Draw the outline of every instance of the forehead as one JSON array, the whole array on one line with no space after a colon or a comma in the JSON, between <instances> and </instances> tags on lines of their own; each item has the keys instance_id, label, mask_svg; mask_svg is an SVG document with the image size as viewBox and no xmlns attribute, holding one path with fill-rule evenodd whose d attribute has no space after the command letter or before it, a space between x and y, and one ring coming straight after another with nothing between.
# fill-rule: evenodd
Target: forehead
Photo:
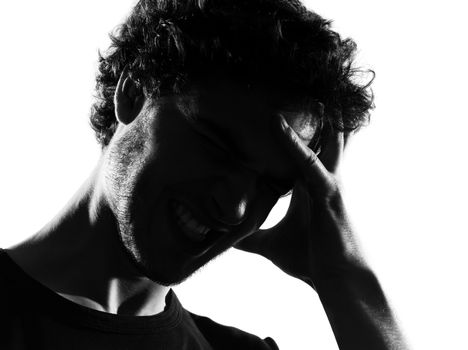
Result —
<instances>
[{"instance_id":1,"label":"forehead","mask_svg":"<svg viewBox=\"0 0 468 350\"><path fill-rule=\"evenodd\" d=\"M240 161L245 165L259 173L268 173L278 178L289 177L294 173L294 165L284 146L280 141L278 130L274 130L279 126L275 121L279 114L283 115L290 125L300 137L305 144L309 144L317 133L319 120L314 112L309 108L305 108L306 104L296 103L290 98L284 98L278 94L270 94L258 89L241 89L229 86L217 86L217 89L193 89L190 94L176 97L175 104L180 113L192 123L209 127L233 152Z\"/></svg>"},{"instance_id":2,"label":"forehead","mask_svg":"<svg viewBox=\"0 0 468 350\"><path fill-rule=\"evenodd\" d=\"M282 115L303 141L308 144L316 134L319 124L319 106L306 100L292 97L277 91L269 91L260 87L247 89L242 87L223 84L219 84L212 88L195 88L188 94L178 97L176 103L179 109L185 116L194 120L207 120L229 133L234 132L237 139L242 139L253 133L259 138L271 133L271 125L277 115Z\"/></svg>"}]
</instances>

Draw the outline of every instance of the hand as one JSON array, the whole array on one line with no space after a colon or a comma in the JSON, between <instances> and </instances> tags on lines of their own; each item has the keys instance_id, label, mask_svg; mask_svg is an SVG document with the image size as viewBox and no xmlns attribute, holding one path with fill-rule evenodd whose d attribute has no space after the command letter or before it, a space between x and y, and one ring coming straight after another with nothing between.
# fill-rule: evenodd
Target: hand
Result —
<instances>
[{"instance_id":1,"label":"hand","mask_svg":"<svg viewBox=\"0 0 468 350\"><path fill-rule=\"evenodd\" d=\"M285 272L306 282L316 289L318 283L328 280L344 276L355 268L364 266L345 211L337 178L337 172L345 143L345 135L341 132L331 132L326 141L323 151L319 157L305 145L281 115L277 123L281 140L300 168L300 175L297 180L294 187L290 206L286 215L281 222L272 228L265 230L260 230L238 242L236 248L259 254L270 260Z\"/></svg>"},{"instance_id":2,"label":"hand","mask_svg":"<svg viewBox=\"0 0 468 350\"><path fill-rule=\"evenodd\" d=\"M269 230L260 230L238 242L237 248L262 255L270 260L288 274L304 281L313 287L318 293L333 330L340 349L373 349L377 350L408 349L399 327L377 278L370 268L365 264L348 221L337 178L337 172L345 141L344 133L331 133L325 143L324 151L319 157L305 145L285 121L282 117L278 122L281 139L301 170L297 181L293 189L291 204L285 217L279 224Z\"/></svg>"}]
</instances>

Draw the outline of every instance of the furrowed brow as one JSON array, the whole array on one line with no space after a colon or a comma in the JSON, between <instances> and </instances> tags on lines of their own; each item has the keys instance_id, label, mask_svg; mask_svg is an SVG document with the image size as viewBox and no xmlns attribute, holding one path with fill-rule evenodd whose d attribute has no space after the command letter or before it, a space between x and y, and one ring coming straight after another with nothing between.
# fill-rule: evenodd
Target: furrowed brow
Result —
<instances>
[{"instance_id":1,"label":"furrowed brow","mask_svg":"<svg viewBox=\"0 0 468 350\"><path fill-rule=\"evenodd\" d=\"M233 143L228 135L219 127L210 120L204 118L198 115L191 118L190 122L195 129L199 132L210 138L219 145L234 156L238 157L240 152L237 151Z\"/></svg>"}]
</instances>

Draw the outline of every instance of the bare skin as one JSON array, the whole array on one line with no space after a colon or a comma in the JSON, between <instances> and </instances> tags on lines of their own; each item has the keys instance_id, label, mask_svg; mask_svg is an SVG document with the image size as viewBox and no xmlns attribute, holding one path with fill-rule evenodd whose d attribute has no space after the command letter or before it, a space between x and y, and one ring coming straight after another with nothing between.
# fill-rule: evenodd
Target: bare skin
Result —
<instances>
[{"instance_id":1,"label":"bare skin","mask_svg":"<svg viewBox=\"0 0 468 350\"><path fill-rule=\"evenodd\" d=\"M117 132L93 174L61 213L38 234L8 251L14 260L29 274L56 292L77 303L98 310L118 314L151 315L162 311L169 284L180 282L213 257L232 246L264 256L288 274L305 282L318 293L336 336L340 349L407 349L392 312L375 276L361 253L354 233L348 219L337 179L345 138L342 133L330 133L319 158L308 146L314 134L313 115L299 112L287 122L278 110L275 117L263 112L267 104L258 94L242 95L229 90L197 100L197 106L207 119L208 125L187 115L185 105L176 99L169 99L155 108L137 89L124 70L116 92L116 114L119 121ZM211 225L214 236L212 244L194 244L197 249L181 249L192 244L179 231L177 224L169 225L170 201L166 197L175 199L194 209L194 215L207 225ZM257 231L281 193L270 183L271 179L287 180L294 185L292 203L284 220L270 230ZM220 141L201 126L212 125L225 128L226 138ZM231 146L236 148L236 154L224 149ZM178 188L169 196L165 194L171 188ZM145 208L152 208L149 216L144 215ZM159 284L158 279L170 282ZM143 133L138 127L144 125Z\"/></svg>"},{"instance_id":2,"label":"bare skin","mask_svg":"<svg viewBox=\"0 0 468 350\"><path fill-rule=\"evenodd\" d=\"M269 184L253 189L249 184L256 183L263 168L272 167L271 173L277 177L285 176L283 168L289 168L288 160L273 164L278 158L278 151L265 160L263 156L266 150L274 150L276 139L270 135L267 116L256 117L256 111L245 113L245 123L234 122L229 128L234 128L232 135L244 135L238 150L246 154L251 148L257 153L249 162L257 169L235 168L230 163L220 164L219 158L225 159L224 149L218 149L220 140L205 141L214 136L207 123L194 122L189 110L201 109L204 115L214 115L213 120L218 120L218 115L225 114L225 104L239 105L239 100L231 101L232 91L228 89L226 101L212 109L211 98L206 109L203 102L187 111L186 104L172 98L162 99L156 107L137 90L124 71L115 96L119 126L110 146L104 150L99 163L89 178L59 214L37 234L8 250L9 255L31 276L59 294L74 302L99 311L139 316L156 314L164 309L169 284L178 283L214 257L257 229L266 217L279 195ZM142 222L148 218L137 215L149 207L158 214L153 217L167 218L166 211L158 210L162 205L154 205L151 199L163 197L161 188L183 188L181 198L195 208L207 208L200 213L210 226L217 227L219 239L200 253L190 254L178 248L180 239L174 239L169 225L149 217L149 224L142 225L135 231L130 230L128 236L145 237L144 250L148 245L155 260L147 264L157 272L152 277L132 260L122 243L122 230L119 207L127 208L132 205L119 199L134 196L134 202L143 204L136 209L134 222ZM140 139L147 138L145 149L132 156L126 153L126 158L138 159L135 165L115 166L120 160L120 142L127 137L132 138L137 123L145 124L146 129L151 130L149 135L138 133ZM295 125L306 144L313 135L310 115L304 114L301 122ZM143 178L151 178L150 183L132 188L132 174L137 173L142 163L151 169L135 177L135 182ZM161 123L169 144L163 144L152 135L152 123L156 124L154 133L158 134ZM168 283L159 283L160 271L176 276ZM246 109L260 109L247 98ZM254 125L247 122L255 117L259 121ZM152 228L147 235L142 230L148 226ZM137 258L142 250L136 249Z\"/></svg>"},{"instance_id":3,"label":"bare skin","mask_svg":"<svg viewBox=\"0 0 468 350\"><path fill-rule=\"evenodd\" d=\"M364 258L348 218L341 194L338 178L339 162L343 153L345 142L344 133L332 133L327 141L320 157L305 145L281 116L278 121L279 137L299 166L301 171L294 188L292 201L286 217L276 226L267 230L262 230L240 242L238 248L264 256L288 274L301 280L308 284L318 293L328 317L340 349L408 349L405 341L389 305L376 277Z\"/></svg>"},{"instance_id":4,"label":"bare skin","mask_svg":"<svg viewBox=\"0 0 468 350\"><path fill-rule=\"evenodd\" d=\"M55 292L76 303L102 312L140 316L156 314L164 310L165 303L164 299L169 288L155 283L138 271L125 255L117 238L114 220L111 213L105 213L99 209L99 190L96 185L99 174L96 170L60 213L44 228L28 240L8 249L8 254L31 276Z\"/></svg>"}]
</instances>

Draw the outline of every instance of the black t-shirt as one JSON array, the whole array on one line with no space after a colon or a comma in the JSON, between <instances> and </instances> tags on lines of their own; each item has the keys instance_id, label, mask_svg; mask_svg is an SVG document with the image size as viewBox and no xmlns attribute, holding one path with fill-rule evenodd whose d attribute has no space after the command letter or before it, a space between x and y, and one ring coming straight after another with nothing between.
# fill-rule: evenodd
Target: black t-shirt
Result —
<instances>
[{"instance_id":1,"label":"black t-shirt","mask_svg":"<svg viewBox=\"0 0 468 350\"><path fill-rule=\"evenodd\" d=\"M208 318L193 314L184 309L172 290L166 295L166 306L164 312L150 316L131 316L110 314L85 307L67 300L30 277L0 248L0 349L10 350L41 349L53 350L60 349L100 350L109 349L115 350L176 349L180 350L216 349L269 350L278 349L274 341L270 338L263 339L235 328L221 325Z\"/></svg>"}]
</instances>

